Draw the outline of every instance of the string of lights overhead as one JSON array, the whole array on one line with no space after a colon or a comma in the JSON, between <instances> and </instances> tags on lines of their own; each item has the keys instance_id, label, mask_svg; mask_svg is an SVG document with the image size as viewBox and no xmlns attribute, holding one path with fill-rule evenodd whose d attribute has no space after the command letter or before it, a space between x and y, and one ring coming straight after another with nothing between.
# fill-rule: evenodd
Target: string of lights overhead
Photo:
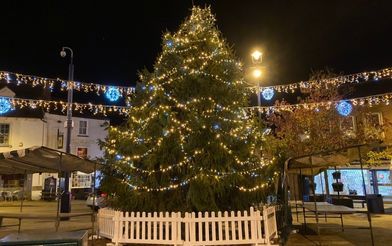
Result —
<instances>
[{"instance_id":1,"label":"string of lights overhead","mask_svg":"<svg viewBox=\"0 0 392 246\"><path fill-rule=\"evenodd\" d=\"M335 77L318 80L313 80L296 82L287 84L274 85L268 86L260 86L259 88L256 86L250 87L255 94L260 92L264 99L270 101L274 96L275 92L282 93L293 93L299 90L304 90L335 87L338 87L344 84L355 84L362 83L370 81L378 81L382 79L392 79L392 67L386 68L374 71L369 71L346 75L343 75Z\"/></svg>"},{"instance_id":2,"label":"string of lights overhead","mask_svg":"<svg viewBox=\"0 0 392 246\"><path fill-rule=\"evenodd\" d=\"M21 109L25 108L34 109L40 108L47 112L51 111L55 111L59 110L63 113L65 113L67 109L67 102L65 101L38 100L34 99L27 99L8 97L0 97L0 115L5 114L13 110L17 109ZM87 111L94 115L101 114L105 116L109 113L116 113L120 115L127 115L130 108L125 106L107 105L87 103L72 103L72 110L76 112L83 113Z\"/></svg>"},{"instance_id":3,"label":"string of lights overhead","mask_svg":"<svg viewBox=\"0 0 392 246\"><path fill-rule=\"evenodd\" d=\"M59 84L62 91L72 88L77 91L87 93L95 92L98 95L104 94L111 102L117 101L120 97L132 95L135 91L135 87L118 86L114 86L102 84L73 81L68 82L67 80L48 78L31 75L27 75L23 74L10 72L6 71L0 71L0 80L4 80L8 83L11 83L17 85L31 85L32 87L41 86L53 90L56 84Z\"/></svg>"},{"instance_id":4,"label":"string of lights overhead","mask_svg":"<svg viewBox=\"0 0 392 246\"><path fill-rule=\"evenodd\" d=\"M68 83L68 81L57 78L57 79L48 78L5 71L0 71L0 80L4 80L8 83L16 84L17 85L28 84L34 87L39 85L48 88L53 89L56 83L60 83L61 90L66 90L71 87L78 91L87 93L94 92L98 95L104 94L112 102L116 102L120 97L132 95L135 91L135 87L118 86L114 86L96 83L92 83L73 81ZM358 73L338 76L336 77L319 80L312 80L289 83L290 84L283 84L267 86L260 86L258 89L257 86L249 87L254 93L260 92L265 100L270 100L274 97L275 92L282 93L293 93L297 90L320 88L339 87L340 85L348 83L355 84L371 81L378 81L382 79L392 79L392 67L382 69L373 71L366 71ZM211 75L194 69L187 71L191 74L198 74L206 76L210 76ZM202 58L208 60L214 59L215 54L210 55L202 54ZM181 73L188 70L187 64L193 61L191 60L186 60L184 64L184 69ZM235 62L231 60L223 60L219 62ZM179 71L172 71L173 74ZM167 45L174 44L169 42ZM161 80L165 78L157 78ZM183 74L178 75L183 77ZM223 81L226 83L231 83L229 82Z\"/></svg>"},{"instance_id":5,"label":"string of lights overhead","mask_svg":"<svg viewBox=\"0 0 392 246\"><path fill-rule=\"evenodd\" d=\"M344 116L348 116L352 111L354 106L364 106L366 105L370 107L377 105L390 105L392 101L392 93L385 93L383 94L373 95L335 101L314 102L293 104L285 104L270 106L261 106L245 107L244 109L248 112L258 111L264 113L269 113L287 111L292 112L298 109L315 110L317 111L323 108L329 109L334 107L340 115Z\"/></svg>"},{"instance_id":6,"label":"string of lights overhead","mask_svg":"<svg viewBox=\"0 0 392 246\"><path fill-rule=\"evenodd\" d=\"M392 93L386 93L382 94L374 95L336 101L315 102L292 104L285 104L269 106L259 106L245 107L243 108L246 112L251 113L255 111L266 113L288 111L293 111L298 109L315 110L319 110L323 108L329 109L333 107L343 116L348 116L352 111L354 106L371 106L383 104L384 105L390 105L392 101ZM28 108L32 109L41 108L46 111L55 110L59 110L65 114L67 107L67 102L63 101L41 100L4 97L0 97L0 115L5 114L14 109ZM129 106L108 105L87 103L72 103L72 109L77 112L82 113L88 111L94 114L101 114L105 115L108 113L117 113L120 115L127 115L129 110L133 107Z\"/></svg>"}]
</instances>

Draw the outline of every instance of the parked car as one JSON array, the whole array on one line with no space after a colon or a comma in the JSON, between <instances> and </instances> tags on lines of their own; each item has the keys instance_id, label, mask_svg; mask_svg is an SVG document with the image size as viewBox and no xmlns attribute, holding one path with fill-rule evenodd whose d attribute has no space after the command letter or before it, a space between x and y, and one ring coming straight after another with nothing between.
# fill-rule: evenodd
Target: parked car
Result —
<instances>
[{"instance_id":1,"label":"parked car","mask_svg":"<svg viewBox=\"0 0 392 246\"><path fill-rule=\"evenodd\" d=\"M106 197L107 199L107 194L103 192L99 191L98 190L95 196L95 204L94 201L94 194L92 193L89 194L86 201L86 205L92 209L99 210L97 209L105 207L107 206L107 202ZM94 202L94 206L93 204Z\"/></svg>"}]
</instances>

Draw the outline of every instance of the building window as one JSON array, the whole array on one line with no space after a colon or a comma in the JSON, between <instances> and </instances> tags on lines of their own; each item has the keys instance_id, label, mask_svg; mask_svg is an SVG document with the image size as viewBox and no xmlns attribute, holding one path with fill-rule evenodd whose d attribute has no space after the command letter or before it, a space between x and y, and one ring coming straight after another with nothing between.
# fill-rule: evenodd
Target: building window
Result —
<instances>
[{"instance_id":1,"label":"building window","mask_svg":"<svg viewBox=\"0 0 392 246\"><path fill-rule=\"evenodd\" d=\"M378 128L381 126L382 126L382 114L380 113L371 113L367 115L366 119L366 123L369 127L373 127Z\"/></svg>"},{"instance_id":2,"label":"building window","mask_svg":"<svg viewBox=\"0 0 392 246\"><path fill-rule=\"evenodd\" d=\"M0 146L9 146L9 139L10 129L10 125L8 124L0 124Z\"/></svg>"},{"instance_id":3,"label":"building window","mask_svg":"<svg viewBox=\"0 0 392 246\"><path fill-rule=\"evenodd\" d=\"M355 117L353 116L349 116L342 118L340 121L340 127L341 131L343 131L346 136L350 137L354 137L356 136L355 131L356 133L356 126Z\"/></svg>"},{"instance_id":4,"label":"building window","mask_svg":"<svg viewBox=\"0 0 392 246\"><path fill-rule=\"evenodd\" d=\"M380 139L384 138L385 136L383 128L383 121L382 114L378 112L374 113L371 113L366 115L365 128L365 134L369 137Z\"/></svg>"},{"instance_id":5,"label":"building window","mask_svg":"<svg viewBox=\"0 0 392 246\"><path fill-rule=\"evenodd\" d=\"M88 149L84 147L78 147L77 150L77 156L83 158L83 159L87 159L87 151Z\"/></svg>"},{"instance_id":6,"label":"building window","mask_svg":"<svg viewBox=\"0 0 392 246\"><path fill-rule=\"evenodd\" d=\"M79 135L84 135L84 136L88 134L88 122L86 121L79 121Z\"/></svg>"}]
</instances>

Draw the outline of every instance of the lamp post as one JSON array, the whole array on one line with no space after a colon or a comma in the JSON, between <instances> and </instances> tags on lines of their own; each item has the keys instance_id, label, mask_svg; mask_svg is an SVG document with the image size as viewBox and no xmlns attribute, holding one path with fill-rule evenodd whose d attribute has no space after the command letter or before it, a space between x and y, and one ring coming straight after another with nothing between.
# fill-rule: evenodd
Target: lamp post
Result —
<instances>
[{"instance_id":1,"label":"lamp post","mask_svg":"<svg viewBox=\"0 0 392 246\"><path fill-rule=\"evenodd\" d=\"M72 124L72 111L73 91L72 82L74 79L74 75L73 54L73 50L68 47L62 47L60 54L63 58L67 56L66 50L68 50L70 54L70 60L68 77L67 90L68 94L67 95L67 118L66 125L67 129L66 140L66 153L71 153L70 144L71 144ZM71 212L70 195L69 188L69 183L70 173L65 171L64 180L64 191L61 198L61 207L60 209L61 213L67 213Z\"/></svg>"},{"instance_id":2,"label":"lamp post","mask_svg":"<svg viewBox=\"0 0 392 246\"><path fill-rule=\"evenodd\" d=\"M260 79L258 79L262 76L262 72L259 66L257 66L257 65L261 64L263 55L260 51L256 50L252 52L251 56L253 65L256 65L255 69L253 70L252 74L255 79L256 79L257 83L257 93L258 107L262 106L261 105L261 96L260 83ZM258 108L258 115L261 120L261 115L260 108Z\"/></svg>"}]
</instances>

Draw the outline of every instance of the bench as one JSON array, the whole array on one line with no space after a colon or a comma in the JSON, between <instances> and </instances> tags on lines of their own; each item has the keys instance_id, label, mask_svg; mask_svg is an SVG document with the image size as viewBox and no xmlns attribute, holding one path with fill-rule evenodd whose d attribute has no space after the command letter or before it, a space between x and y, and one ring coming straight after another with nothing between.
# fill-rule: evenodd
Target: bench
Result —
<instances>
[{"instance_id":1,"label":"bench","mask_svg":"<svg viewBox=\"0 0 392 246\"><path fill-rule=\"evenodd\" d=\"M87 212L83 213L60 213L58 218L56 214L52 214L24 213L0 213L0 227L18 226L18 232L20 232L21 225L21 221L24 219L43 220L54 220L55 222L55 227L56 233L58 230L59 225L60 227L60 220L64 218L68 218L84 216L91 216L91 220L93 224L94 222L94 213L92 212ZM18 224L8 225L6 226L2 225L3 219L6 219L18 219L19 223ZM58 219L59 216L59 221Z\"/></svg>"},{"instance_id":2,"label":"bench","mask_svg":"<svg viewBox=\"0 0 392 246\"><path fill-rule=\"evenodd\" d=\"M364 208L364 204L366 203L366 200L358 199L354 199L353 202L356 203L361 203L362 204L362 208Z\"/></svg>"}]
</instances>

